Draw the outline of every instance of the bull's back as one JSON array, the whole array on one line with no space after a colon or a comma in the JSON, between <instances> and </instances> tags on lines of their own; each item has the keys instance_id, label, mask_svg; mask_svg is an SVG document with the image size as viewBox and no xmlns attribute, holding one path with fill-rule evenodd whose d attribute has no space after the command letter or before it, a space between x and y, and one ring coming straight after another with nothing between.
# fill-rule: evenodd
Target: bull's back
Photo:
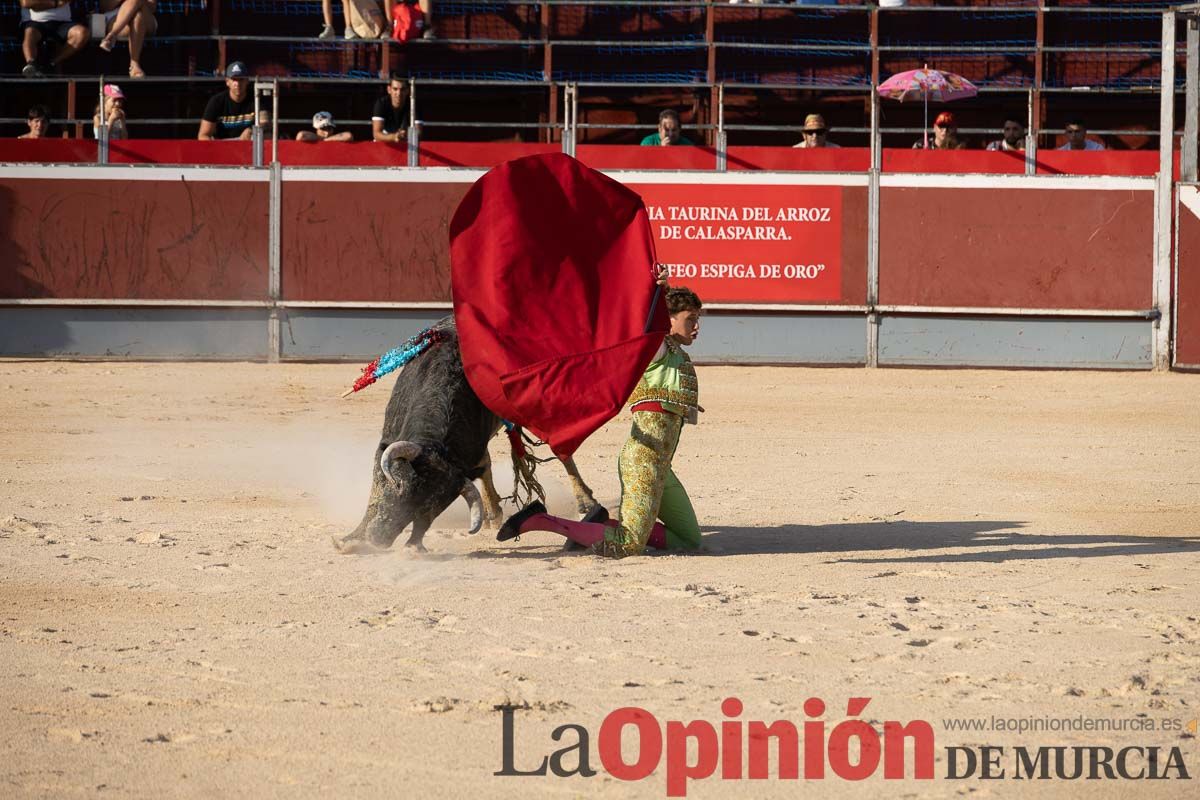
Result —
<instances>
[{"instance_id":1,"label":"bull's back","mask_svg":"<svg viewBox=\"0 0 1200 800\"><path fill-rule=\"evenodd\" d=\"M403 440L442 445L450 457L466 470L479 463L486 452L488 442L499 426L499 418L486 409L465 378L456 330L450 317L435 324L446 336L402 368L394 386L385 417L383 440L389 443Z\"/></svg>"}]
</instances>

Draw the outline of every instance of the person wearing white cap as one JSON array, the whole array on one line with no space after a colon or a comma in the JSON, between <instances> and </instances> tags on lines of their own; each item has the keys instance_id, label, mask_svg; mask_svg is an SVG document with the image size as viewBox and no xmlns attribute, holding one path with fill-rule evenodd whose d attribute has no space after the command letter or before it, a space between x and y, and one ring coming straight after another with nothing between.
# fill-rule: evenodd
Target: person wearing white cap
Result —
<instances>
[{"instance_id":1,"label":"person wearing white cap","mask_svg":"<svg viewBox=\"0 0 1200 800\"><path fill-rule=\"evenodd\" d=\"M98 103L94 113L94 138L99 139L102 114L104 123L108 125L109 130L108 135L109 139L128 139L128 133L126 125L125 102L125 96L119 86L112 84L106 84L103 88L103 111Z\"/></svg>"},{"instance_id":2,"label":"person wearing white cap","mask_svg":"<svg viewBox=\"0 0 1200 800\"><path fill-rule=\"evenodd\" d=\"M235 61L228 65L226 72L226 90L211 97L203 113L198 134L198 140L241 139L251 139L254 123L254 100L249 88L249 73L243 62ZM264 125L269 122L269 113L265 109L260 111L258 124Z\"/></svg>"},{"instance_id":3,"label":"person wearing white cap","mask_svg":"<svg viewBox=\"0 0 1200 800\"><path fill-rule=\"evenodd\" d=\"M331 113L326 111L319 111L313 116L312 123L313 131L299 131L296 137L296 141L313 143L326 142L349 142L354 140L350 131L337 132L335 121Z\"/></svg>"}]
</instances>

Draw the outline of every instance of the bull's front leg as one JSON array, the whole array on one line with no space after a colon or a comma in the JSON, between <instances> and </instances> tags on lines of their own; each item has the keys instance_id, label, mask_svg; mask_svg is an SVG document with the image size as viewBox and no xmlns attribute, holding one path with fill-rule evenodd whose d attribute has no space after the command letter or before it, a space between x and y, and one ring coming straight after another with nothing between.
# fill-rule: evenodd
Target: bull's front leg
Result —
<instances>
[{"instance_id":1,"label":"bull's front leg","mask_svg":"<svg viewBox=\"0 0 1200 800\"><path fill-rule=\"evenodd\" d=\"M495 488L490 455L485 455L485 459L479 466L484 467L484 471L480 478L482 489L481 496L484 507L484 520L483 527L490 530L498 528L502 519L501 504L500 496Z\"/></svg>"},{"instance_id":2,"label":"bull's front leg","mask_svg":"<svg viewBox=\"0 0 1200 800\"><path fill-rule=\"evenodd\" d=\"M583 480L573 458L567 458L562 460L577 506L577 510L580 515L586 515L599 505L595 499L591 490Z\"/></svg>"},{"instance_id":3,"label":"bull's front leg","mask_svg":"<svg viewBox=\"0 0 1200 800\"><path fill-rule=\"evenodd\" d=\"M428 552L427 548L423 545L423 538L430 527L432 522L432 518L427 516L419 516L414 519L412 527L412 531L404 546L413 550L419 553L424 553Z\"/></svg>"}]
</instances>

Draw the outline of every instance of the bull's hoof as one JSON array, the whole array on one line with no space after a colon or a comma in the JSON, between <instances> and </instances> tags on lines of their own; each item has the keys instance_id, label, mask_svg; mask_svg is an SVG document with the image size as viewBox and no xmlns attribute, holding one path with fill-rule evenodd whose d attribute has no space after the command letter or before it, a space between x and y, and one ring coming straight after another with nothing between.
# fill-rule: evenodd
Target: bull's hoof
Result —
<instances>
[{"instance_id":1,"label":"bull's hoof","mask_svg":"<svg viewBox=\"0 0 1200 800\"><path fill-rule=\"evenodd\" d=\"M336 537L331 537L332 544L337 552L344 555L357 555L376 554L382 552L386 549L374 544L363 538L353 538L339 539Z\"/></svg>"},{"instance_id":2,"label":"bull's hoof","mask_svg":"<svg viewBox=\"0 0 1200 800\"><path fill-rule=\"evenodd\" d=\"M429 552L422 542L418 541L417 542L409 541L405 543L404 548L408 551L420 554L424 554Z\"/></svg>"}]
</instances>

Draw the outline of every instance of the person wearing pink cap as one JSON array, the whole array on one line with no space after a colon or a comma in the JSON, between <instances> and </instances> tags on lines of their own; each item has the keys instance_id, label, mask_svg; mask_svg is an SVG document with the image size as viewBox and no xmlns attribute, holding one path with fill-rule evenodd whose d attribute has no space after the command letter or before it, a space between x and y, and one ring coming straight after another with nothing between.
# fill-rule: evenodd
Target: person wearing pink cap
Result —
<instances>
[{"instance_id":1,"label":"person wearing pink cap","mask_svg":"<svg viewBox=\"0 0 1200 800\"><path fill-rule=\"evenodd\" d=\"M125 96L120 87L114 84L106 84L103 88L103 108L100 104L96 106L93 119L94 125L93 130L95 139L100 139L100 129L102 120L109 127L108 135L109 139L128 139L128 133L126 125L125 102Z\"/></svg>"},{"instance_id":2,"label":"person wearing pink cap","mask_svg":"<svg viewBox=\"0 0 1200 800\"><path fill-rule=\"evenodd\" d=\"M916 141L913 145L913 149L958 150L966 148L966 143L959 139L956 119L951 112L946 111L939 114L935 119L933 127L933 134L927 145L924 139Z\"/></svg>"}]
</instances>

